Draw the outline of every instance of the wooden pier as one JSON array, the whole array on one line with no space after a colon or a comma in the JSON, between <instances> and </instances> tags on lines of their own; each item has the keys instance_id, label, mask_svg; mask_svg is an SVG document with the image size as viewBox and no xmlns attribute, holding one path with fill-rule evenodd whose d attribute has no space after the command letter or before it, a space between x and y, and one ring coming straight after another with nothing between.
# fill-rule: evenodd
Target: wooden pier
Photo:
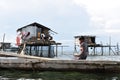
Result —
<instances>
[{"instance_id":1,"label":"wooden pier","mask_svg":"<svg viewBox=\"0 0 120 80\"><path fill-rule=\"evenodd\" d=\"M34 57L36 56L21 55L17 54L16 55L12 54L8 54L0 53L0 56L5 56L2 58L0 58L0 68L15 69L30 70L49 70L64 71L98 71L113 72L120 72L120 61L101 61L99 60L95 61L89 60L91 61L87 60L60 60L52 58ZM15 56L11 58L10 56Z\"/></svg>"}]
</instances>

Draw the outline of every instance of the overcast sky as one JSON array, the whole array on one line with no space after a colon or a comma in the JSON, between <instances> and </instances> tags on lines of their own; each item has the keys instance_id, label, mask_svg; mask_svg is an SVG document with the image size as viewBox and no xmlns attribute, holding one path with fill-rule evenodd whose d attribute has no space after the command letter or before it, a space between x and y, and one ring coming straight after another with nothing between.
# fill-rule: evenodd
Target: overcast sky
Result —
<instances>
[{"instance_id":1,"label":"overcast sky","mask_svg":"<svg viewBox=\"0 0 120 80\"><path fill-rule=\"evenodd\" d=\"M74 44L74 36L81 35L93 35L97 36L98 42L99 44L101 40L104 43L108 43L109 39L107 38L111 37L112 38L112 42L115 43L120 42L120 0L0 0L0 39L2 42L2 37L5 32L6 36L5 41L8 42L15 42L16 34L16 30L19 28L34 22L37 22L48 27L57 32L59 33L53 36L55 37L54 39L58 41L63 43L63 45L70 45L70 46Z\"/></svg>"}]
</instances>

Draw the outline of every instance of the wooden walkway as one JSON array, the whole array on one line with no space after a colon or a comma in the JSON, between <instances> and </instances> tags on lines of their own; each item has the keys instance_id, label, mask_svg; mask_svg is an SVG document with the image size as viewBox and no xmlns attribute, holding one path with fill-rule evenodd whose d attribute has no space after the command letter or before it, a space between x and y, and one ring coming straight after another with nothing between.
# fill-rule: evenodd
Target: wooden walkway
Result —
<instances>
[{"instance_id":1,"label":"wooden walkway","mask_svg":"<svg viewBox=\"0 0 120 80\"><path fill-rule=\"evenodd\" d=\"M60 60L48 58L39 57L31 56L24 55L5 53L0 53L0 56L5 56L2 58L0 58L0 68L16 69L31 70L53 70L68 71L98 71L113 72L120 72L120 61L96 61L80 60ZM14 58L10 58L11 55Z\"/></svg>"}]
</instances>

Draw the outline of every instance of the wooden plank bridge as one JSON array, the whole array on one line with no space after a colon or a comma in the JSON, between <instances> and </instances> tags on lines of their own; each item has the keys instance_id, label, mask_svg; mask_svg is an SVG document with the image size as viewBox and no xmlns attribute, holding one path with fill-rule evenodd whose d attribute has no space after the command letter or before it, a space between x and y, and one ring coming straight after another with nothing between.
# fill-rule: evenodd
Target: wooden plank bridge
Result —
<instances>
[{"instance_id":1,"label":"wooden plank bridge","mask_svg":"<svg viewBox=\"0 0 120 80\"><path fill-rule=\"evenodd\" d=\"M104 61L96 60L98 61L84 60L60 60L52 58L48 58L38 57L25 55L5 53L0 53L0 57L1 56L4 58L0 58L0 68L16 69L31 70L54 70L67 71L65 70L70 71L103 71L108 72L106 71L115 72L119 72L120 70L120 61ZM11 58L12 57L14 58Z\"/></svg>"}]
</instances>

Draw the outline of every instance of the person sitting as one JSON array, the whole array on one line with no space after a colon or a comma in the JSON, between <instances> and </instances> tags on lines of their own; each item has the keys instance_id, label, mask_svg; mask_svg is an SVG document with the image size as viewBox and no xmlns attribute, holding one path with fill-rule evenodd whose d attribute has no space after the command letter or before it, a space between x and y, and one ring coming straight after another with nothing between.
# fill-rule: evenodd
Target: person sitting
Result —
<instances>
[{"instance_id":1,"label":"person sitting","mask_svg":"<svg viewBox=\"0 0 120 80\"><path fill-rule=\"evenodd\" d=\"M86 41L85 43L85 39L82 35L79 39L80 43L80 54L79 55L75 55L75 57L79 57L79 61L81 59L86 59L88 54L88 47Z\"/></svg>"}]
</instances>

